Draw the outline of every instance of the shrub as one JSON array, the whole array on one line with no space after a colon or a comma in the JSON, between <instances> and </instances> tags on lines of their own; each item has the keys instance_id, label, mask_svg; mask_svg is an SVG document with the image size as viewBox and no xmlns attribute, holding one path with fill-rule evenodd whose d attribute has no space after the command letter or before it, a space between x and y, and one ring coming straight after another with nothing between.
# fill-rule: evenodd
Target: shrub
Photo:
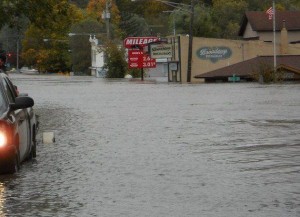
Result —
<instances>
[{"instance_id":1,"label":"shrub","mask_svg":"<svg viewBox=\"0 0 300 217\"><path fill-rule=\"evenodd\" d=\"M258 69L253 71L252 75L253 79L261 83L275 83L282 82L284 79L284 72L281 70L274 70L273 66L267 63L265 63L261 62L258 67Z\"/></svg>"},{"instance_id":2,"label":"shrub","mask_svg":"<svg viewBox=\"0 0 300 217\"><path fill-rule=\"evenodd\" d=\"M127 71L127 63L125 60L125 51L123 48L119 48L116 44L111 41L107 43L106 50L107 60L104 67L107 69L107 73L106 77L109 78L124 78L125 75Z\"/></svg>"}]
</instances>

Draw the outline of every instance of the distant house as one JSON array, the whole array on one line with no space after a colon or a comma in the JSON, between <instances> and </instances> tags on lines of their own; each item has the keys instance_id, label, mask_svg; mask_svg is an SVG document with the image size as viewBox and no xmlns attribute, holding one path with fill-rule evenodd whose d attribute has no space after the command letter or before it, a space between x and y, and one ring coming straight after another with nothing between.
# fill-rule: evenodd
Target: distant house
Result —
<instances>
[{"instance_id":1,"label":"distant house","mask_svg":"<svg viewBox=\"0 0 300 217\"><path fill-rule=\"evenodd\" d=\"M254 80L253 74L260 72L260 68L264 65L273 68L275 64L274 61L274 44L272 43L274 38L273 25L273 20L270 20L266 12L250 11L245 13L239 32L239 37L240 35L245 43L241 47L245 56L242 61L232 61L227 66L219 67L203 73L200 73L193 78L198 79L204 79L205 82L228 81L250 81ZM280 70L284 73L284 80L289 81L300 81L300 11L277 11L276 14L275 30L276 42L276 57L277 61L276 68ZM259 43L259 45L255 45L255 43ZM232 49L234 55L235 50ZM227 46L229 47L229 42Z\"/></svg>"},{"instance_id":2,"label":"distant house","mask_svg":"<svg viewBox=\"0 0 300 217\"><path fill-rule=\"evenodd\" d=\"M249 11L244 14L241 26L239 31L239 35L245 40L260 40L266 42L273 42L273 20L270 20L265 12L257 11ZM288 38L288 43L292 44L295 43L300 43L300 11L276 11L275 15L276 19L275 29L276 31L276 36L279 37L280 32L284 26L289 33Z\"/></svg>"},{"instance_id":3,"label":"distant house","mask_svg":"<svg viewBox=\"0 0 300 217\"><path fill-rule=\"evenodd\" d=\"M238 81L252 81L254 78L254 74L259 73L261 67L268 66L272 67L273 63L273 56L259 56L254 58L225 67L195 76L197 78L205 79L205 82L225 82L232 81L232 78L238 78ZM284 55L282 56L277 56L277 69L279 69L284 73L283 77L285 81L300 81L300 55Z\"/></svg>"},{"instance_id":4,"label":"distant house","mask_svg":"<svg viewBox=\"0 0 300 217\"><path fill-rule=\"evenodd\" d=\"M105 52L104 54L105 49L101 43L100 45L98 39L94 36L90 36L90 38L89 40L91 44L91 67L90 65L91 74L92 76L101 77L105 77L106 75L106 69L104 68L105 62Z\"/></svg>"}]
</instances>

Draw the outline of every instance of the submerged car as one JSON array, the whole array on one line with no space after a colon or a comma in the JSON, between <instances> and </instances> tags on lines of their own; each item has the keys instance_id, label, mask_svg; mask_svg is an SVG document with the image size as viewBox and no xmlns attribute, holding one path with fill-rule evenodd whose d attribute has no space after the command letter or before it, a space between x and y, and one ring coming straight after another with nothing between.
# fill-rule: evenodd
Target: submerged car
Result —
<instances>
[{"instance_id":1,"label":"submerged car","mask_svg":"<svg viewBox=\"0 0 300 217\"><path fill-rule=\"evenodd\" d=\"M36 136L38 124L35 114L33 110L34 100L26 94L19 94L17 88L5 73L0 72L0 173L14 173L18 171L22 162L36 157Z\"/></svg>"}]
</instances>

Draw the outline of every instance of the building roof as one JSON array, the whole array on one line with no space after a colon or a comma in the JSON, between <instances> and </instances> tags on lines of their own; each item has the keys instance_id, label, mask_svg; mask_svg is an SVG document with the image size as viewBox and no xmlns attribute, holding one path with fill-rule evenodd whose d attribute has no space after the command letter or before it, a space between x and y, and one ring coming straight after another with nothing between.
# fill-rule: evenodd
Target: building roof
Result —
<instances>
[{"instance_id":1,"label":"building roof","mask_svg":"<svg viewBox=\"0 0 300 217\"><path fill-rule=\"evenodd\" d=\"M269 20L268 14L265 13L267 12L255 11L247 11L242 19L242 23L239 32L239 36L243 36L245 30L248 23L249 22L251 26L254 31L273 31L273 20ZM283 25L283 21L285 21L285 25L287 30L290 31L295 31L299 30L300 32L300 11L276 11L275 17L276 21L276 31L280 31L282 29Z\"/></svg>"},{"instance_id":2,"label":"building roof","mask_svg":"<svg viewBox=\"0 0 300 217\"><path fill-rule=\"evenodd\" d=\"M195 78L208 78L229 77L235 75L241 77L251 77L251 74L256 71L263 65L268 65L272 67L273 66L274 58L273 56L260 56L241 62L222 68L215 70L202 74L196 75ZM277 56L276 60L278 68L287 68L291 70L300 74L300 55L286 55L282 56Z\"/></svg>"}]
</instances>

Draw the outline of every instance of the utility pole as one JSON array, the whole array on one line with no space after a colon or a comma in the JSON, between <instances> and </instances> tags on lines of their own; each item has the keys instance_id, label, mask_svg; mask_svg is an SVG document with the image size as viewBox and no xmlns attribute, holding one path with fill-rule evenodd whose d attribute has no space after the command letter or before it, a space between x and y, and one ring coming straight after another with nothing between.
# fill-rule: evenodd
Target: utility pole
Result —
<instances>
[{"instance_id":1,"label":"utility pole","mask_svg":"<svg viewBox=\"0 0 300 217\"><path fill-rule=\"evenodd\" d=\"M274 57L274 72L276 72L277 65L276 50L276 15L275 0L273 0L272 9L273 7L273 49L274 55L273 53Z\"/></svg>"},{"instance_id":2,"label":"utility pole","mask_svg":"<svg viewBox=\"0 0 300 217\"><path fill-rule=\"evenodd\" d=\"M192 57L193 51L192 53L193 41L193 31L194 13L194 8L195 4L194 0L191 0L190 11L190 23L189 36L188 53L188 59L187 76L187 82L191 82L191 78L192 62Z\"/></svg>"},{"instance_id":3,"label":"utility pole","mask_svg":"<svg viewBox=\"0 0 300 217\"><path fill-rule=\"evenodd\" d=\"M102 19L104 19L106 24L106 27L107 39L110 39L110 14L109 10L111 6L111 4L110 0L106 0L105 9L102 14Z\"/></svg>"}]
</instances>

